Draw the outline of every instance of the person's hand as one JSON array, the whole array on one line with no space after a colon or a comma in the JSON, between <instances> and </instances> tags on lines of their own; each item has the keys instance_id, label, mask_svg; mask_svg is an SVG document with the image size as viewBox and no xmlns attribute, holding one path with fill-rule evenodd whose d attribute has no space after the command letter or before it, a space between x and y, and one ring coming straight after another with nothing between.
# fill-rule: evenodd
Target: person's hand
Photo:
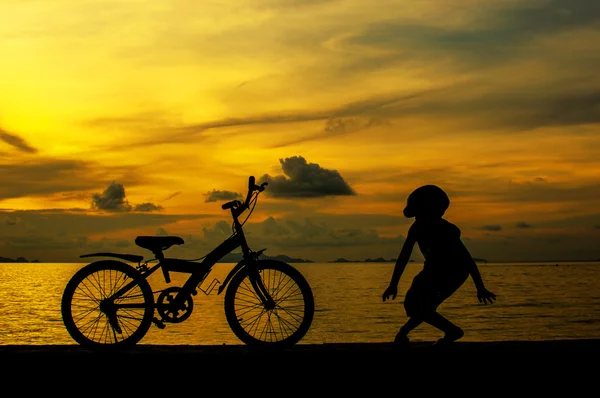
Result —
<instances>
[{"instance_id":1,"label":"person's hand","mask_svg":"<svg viewBox=\"0 0 600 398\"><path fill-rule=\"evenodd\" d=\"M480 303L487 304L492 304L496 299L496 295L485 288L481 288L477 290L477 296Z\"/></svg>"},{"instance_id":2,"label":"person's hand","mask_svg":"<svg viewBox=\"0 0 600 398\"><path fill-rule=\"evenodd\" d=\"M396 298L398 289L397 290L397 286L391 285L384 291L382 298L384 302L385 301L391 296L391 298L392 300Z\"/></svg>"}]
</instances>

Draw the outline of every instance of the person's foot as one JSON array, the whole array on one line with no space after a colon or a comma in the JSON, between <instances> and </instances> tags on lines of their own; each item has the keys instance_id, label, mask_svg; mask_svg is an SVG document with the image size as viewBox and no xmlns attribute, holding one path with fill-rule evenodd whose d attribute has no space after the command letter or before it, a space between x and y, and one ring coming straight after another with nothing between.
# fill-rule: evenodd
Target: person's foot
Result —
<instances>
[{"instance_id":1,"label":"person's foot","mask_svg":"<svg viewBox=\"0 0 600 398\"><path fill-rule=\"evenodd\" d=\"M457 328L451 331L446 333L445 336L438 340L435 344L437 346L445 346L450 344L458 340L464 336L464 331L461 329L457 327Z\"/></svg>"},{"instance_id":2,"label":"person's foot","mask_svg":"<svg viewBox=\"0 0 600 398\"><path fill-rule=\"evenodd\" d=\"M401 332L399 332L396 336L394 340L394 348L397 349L406 349L410 348L410 341L408 337L405 333Z\"/></svg>"}]
</instances>

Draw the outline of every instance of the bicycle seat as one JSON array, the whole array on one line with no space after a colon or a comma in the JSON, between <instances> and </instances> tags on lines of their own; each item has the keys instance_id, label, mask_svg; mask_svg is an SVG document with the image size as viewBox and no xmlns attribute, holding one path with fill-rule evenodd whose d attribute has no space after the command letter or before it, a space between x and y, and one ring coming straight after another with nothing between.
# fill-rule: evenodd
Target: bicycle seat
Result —
<instances>
[{"instance_id":1,"label":"bicycle seat","mask_svg":"<svg viewBox=\"0 0 600 398\"><path fill-rule=\"evenodd\" d=\"M155 252L166 250L173 245L177 245L184 244L184 240L182 238L175 236L138 236L135 240L136 245L149 250Z\"/></svg>"}]
</instances>

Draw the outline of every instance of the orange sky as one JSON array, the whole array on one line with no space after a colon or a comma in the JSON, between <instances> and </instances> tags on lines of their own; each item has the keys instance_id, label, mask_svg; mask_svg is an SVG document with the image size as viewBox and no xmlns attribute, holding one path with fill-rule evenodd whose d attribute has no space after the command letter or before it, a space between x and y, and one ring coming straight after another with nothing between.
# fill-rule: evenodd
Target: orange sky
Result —
<instances>
[{"instance_id":1,"label":"orange sky","mask_svg":"<svg viewBox=\"0 0 600 398\"><path fill-rule=\"evenodd\" d=\"M193 257L202 254L230 233L230 219L220 206L231 195L244 193L249 174L273 180L247 223L251 247L318 261L397 256L410 221L400 214L408 194L419 185L433 183L445 189L453 202L445 217L459 226L472 255L492 261L598 259L600 231L600 77L600 6L593 0L487 0L390 1L338 0L269 0L216 2L183 0L43 1L0 1L0 227L0 257L23 257L48 261L78 261L78 255L95 250L144 253L132 243L136 235L172 234L184 237L186 244L169 254Z\"/></svg>"}]
</instances>

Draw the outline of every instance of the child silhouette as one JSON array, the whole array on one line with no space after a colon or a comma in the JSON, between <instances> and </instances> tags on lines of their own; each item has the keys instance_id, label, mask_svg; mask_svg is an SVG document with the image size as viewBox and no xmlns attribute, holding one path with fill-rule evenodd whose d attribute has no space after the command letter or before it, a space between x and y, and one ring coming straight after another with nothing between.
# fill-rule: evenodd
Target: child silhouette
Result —
<instances>
[{"instance_id":1,"label":"child silhouette","mask_svg":"<svg viewBox=\"0 0 600 398\"><path fill-rule=\"evenodd\" d=\"M406 239L396 262L390 284L383 294L383 301L389 298L395 299L400 278L409 260L415 243L417 243L425 259L423 269L415 277L405 296L404 307L409 318L396 335L394 342L401 346L408 346L409 342L408 333L423 322L427 323L444 332L444 336L436 342L436 345L442 345L456 341L464 335L464 331L437 312L438 306L455 292L471 276L475 284L479 302L486 304L496 301L496 295L486 289L476 263L460 239L461 232L458 227L442 218L450 203L448 196L442 189L434 185L425 185L416 189L409 195L404 212L404 217L416 219L410 227Z\"/></svg>"}]
</instances>

